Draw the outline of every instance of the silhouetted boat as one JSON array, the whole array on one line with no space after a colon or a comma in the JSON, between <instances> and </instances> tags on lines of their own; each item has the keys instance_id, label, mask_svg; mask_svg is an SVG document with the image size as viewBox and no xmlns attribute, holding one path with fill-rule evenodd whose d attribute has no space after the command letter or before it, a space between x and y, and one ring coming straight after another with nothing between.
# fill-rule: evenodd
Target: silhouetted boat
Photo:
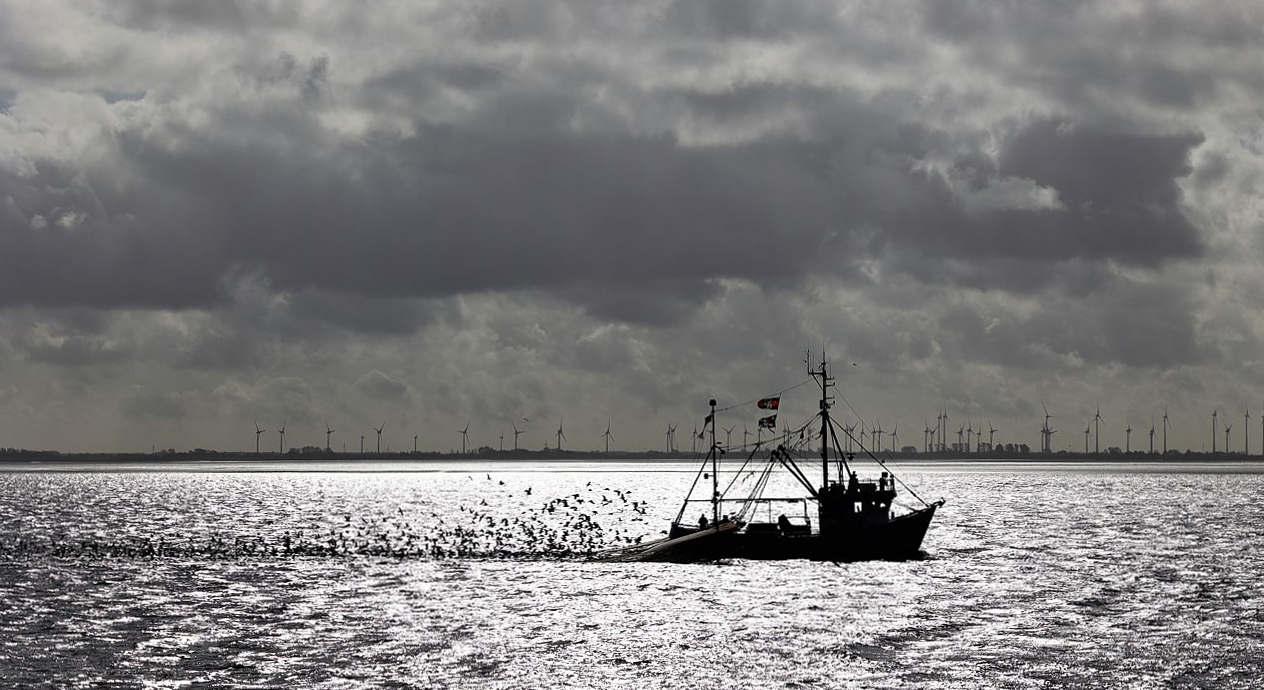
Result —
<instances>
[{"instance_id":1,"label":"silhouetted boat","mask_svg":"<svg viewBox=\"0 0 1264 690\"><path fill-rule=\"evenodd\" d=\"M924 506L897 514L893 508L899 481L882 460L861 446L862 452L884 470L877 479L861 479L852 467L856 456L842 452L837 434L851 435L831 420L833 378L823 355L819 368L809 364L809 372L821 389L820 412L799 430L801 438L814 422L819 421L820 437L821 485L815 487L798 464L788 434L762 458L762 469L747 470L765 445L758 442L737 473L749 472L747 478L758 476L747 496L729 497L736 482L731 482L722 491L719 479L723 449L716 441L716 400L710 400L711 411L702 432L710 435L711 446L690 491L664 539L607 554L611 560L699 561L726 558L776 559L806 559L840 561L918 558L921 554L921 545L935 512L945 501L927 503L908 490ZM805 491L806 495L774 497L764 495L771 473L779 468L788 472ZM712 490L710 498L693 499L699 478L709 478ZM711 507L697 522L685 522L685 514L700 504ZM803 513L789 517L780 509L801 503ZM779 407L779 397L759 401L775 401L771 409ZM816 522L809 513L815 504ZM831 463L838 469L831 478Z\"/></svg>"}]
</instances>

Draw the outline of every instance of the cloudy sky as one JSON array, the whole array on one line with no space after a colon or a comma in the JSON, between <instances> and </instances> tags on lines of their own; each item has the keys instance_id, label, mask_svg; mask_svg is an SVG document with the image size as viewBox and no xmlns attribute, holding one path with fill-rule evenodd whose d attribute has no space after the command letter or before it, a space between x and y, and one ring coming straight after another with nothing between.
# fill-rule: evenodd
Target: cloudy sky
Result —
<instances>
[{"instance_id":1,"label":"cloudy sky","mask_svg":"<svg viewBox=\"0 0 1264 690\"><path fill-rule=\"evenodd\" d=\"M1038 444L1042 398L1056 416L1055 447L1079 446L1098 399L1107 422L1101 445L1122 445L1127 421L1140 448L1166 402L1172 413L1171 446L1209 447L1212 407L1234 422L1232 446L1241 448L1244 405L1264 412L1264 234L1261 230L1264 130L1264 6L1256 2L861 2L718 0L628 2L529 0L347 3L335 0L0 0L0 446L78 450L253 449L253 422L272 430L285 419L289 445L323 444L326 420L349 450L383 421L388 447L456 448L468 420L473 443L492 445L519 419L523 446L542 447L564 414L569 446L598 448L609 417L616 447L662 448L666 423L692 427L710 396L735 403L803 381L803 349L824 347L842 363L842 392L857 410L916 446L941 406L958 422L993 423L1001 440ZM807 386L788 394L783 415L798 422L815 409ZM753 406L722 415L722 426L754 424ZM1252 450L1261 449L1259 417L1252 418Z\"/></svg>"}]
</instances>

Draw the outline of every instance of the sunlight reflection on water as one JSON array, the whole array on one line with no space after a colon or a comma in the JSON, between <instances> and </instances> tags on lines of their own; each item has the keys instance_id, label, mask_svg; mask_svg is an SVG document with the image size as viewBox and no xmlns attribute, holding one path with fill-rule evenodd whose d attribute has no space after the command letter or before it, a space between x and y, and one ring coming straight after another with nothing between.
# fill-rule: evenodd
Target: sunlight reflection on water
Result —
<instances>
[{"instance_id":1,"label":"sunlight reflection on water","mask_svg":"<svg viewBox=\"0 0 1264 690\"><path fill-rule=\"evenodd\" d=\"M650 507L644 516L616 499L591 507L606 529L654 536L673 515L693 475L685 464L636 473L633 465L570 464L542 471L494 465L490 472L452 463L444 472L24 472L0 474L0 598L0 686L9 687L541 687L1121 687L1251 687L1264 670L1264 644L1261 467L1242 473L1151 472L1136 474L1081 467L909 466L903 476L922 496L950 498L926 538L927 560L904 563L731 562L711 565L619 564L553 559L500 560L214 554L191 550L176 557L108 556L71 550L56 558L45 547L133 535L230 540L244 536L277 544L285 532L339 529L352 521L401 520L423 533L433 516L469 515L462 505L506 517L535 509L553 498L621 490Z\"/></svg>"}]
</instances>

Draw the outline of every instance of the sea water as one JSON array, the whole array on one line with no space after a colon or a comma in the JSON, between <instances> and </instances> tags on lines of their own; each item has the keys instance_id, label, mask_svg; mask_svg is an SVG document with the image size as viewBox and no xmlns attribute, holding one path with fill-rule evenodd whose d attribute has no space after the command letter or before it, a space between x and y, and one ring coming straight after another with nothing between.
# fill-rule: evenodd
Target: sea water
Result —
<instances>
[{"instance_id":1,"label":"sea water","mask_svg":"<svg viewBox=\"0 0 1264 690\"><path fill-rule=\"evenodd\" d=\"M593 463L275 463L166 466L53 464L10 466L0 474L0 687L365 688L462 687L516 688L1153 687L1259 687L1264 670L1264 464L1195 465L979 464L901 464L901 478L923 499L947 498L926 536L922 561L861 563L728 561L693 565L594 562L557 548L534 554L519 534L526 516L567 538L612 543L659 537L697 474L689 463ZM426 548L444 539L469 539L467 555Z\"/></svg>"}]
</instances>

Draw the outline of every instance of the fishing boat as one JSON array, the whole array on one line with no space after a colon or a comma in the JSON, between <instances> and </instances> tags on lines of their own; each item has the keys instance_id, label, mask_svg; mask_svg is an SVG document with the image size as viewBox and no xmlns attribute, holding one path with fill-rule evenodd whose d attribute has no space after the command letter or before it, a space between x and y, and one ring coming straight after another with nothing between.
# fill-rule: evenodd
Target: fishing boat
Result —
<instances>
[{"instance_id":1,"label":"fishing boat","mask_svg":"<svg viewBox=\"0 0 1264 690\"><path fill-rule=\"evenodd\" d=\"M831 418L835 383L824 354L816 366L808 355L808 372L821 391L819 412L799 429L783 431L780 441L765 443L761 437L735 472L722 467L721 459L727 450L716 442L717 403L713 399L701 433L711 439L709 450L680 509L665 538L607 555L611 560L701 561L731 558L778 560L803 559L839 561L912 559L922 556L921 545L934 515L945 501L925 502L896 476L887 464ZM808 462L801 446L815 441L809 432L819 428L820 485L814 484L802 467ZM842 450L840 434L882 470L876 478L863 478L858 474L856 453ZM798 495L768 495L769 487L782 482L772 482L773 475L784 471L791 479L789 484L801 490ZM757 407L775 412L760 420L760 428L775 427L780 396L757 400ZM897 484L903 487L922 506L896 511ZM710 497L695 498L700 485L710 489ZM702 515L695 521L686 518L701 507ZM727 471L723 487L720 478Z\"/></svg>"}]
</instances>

